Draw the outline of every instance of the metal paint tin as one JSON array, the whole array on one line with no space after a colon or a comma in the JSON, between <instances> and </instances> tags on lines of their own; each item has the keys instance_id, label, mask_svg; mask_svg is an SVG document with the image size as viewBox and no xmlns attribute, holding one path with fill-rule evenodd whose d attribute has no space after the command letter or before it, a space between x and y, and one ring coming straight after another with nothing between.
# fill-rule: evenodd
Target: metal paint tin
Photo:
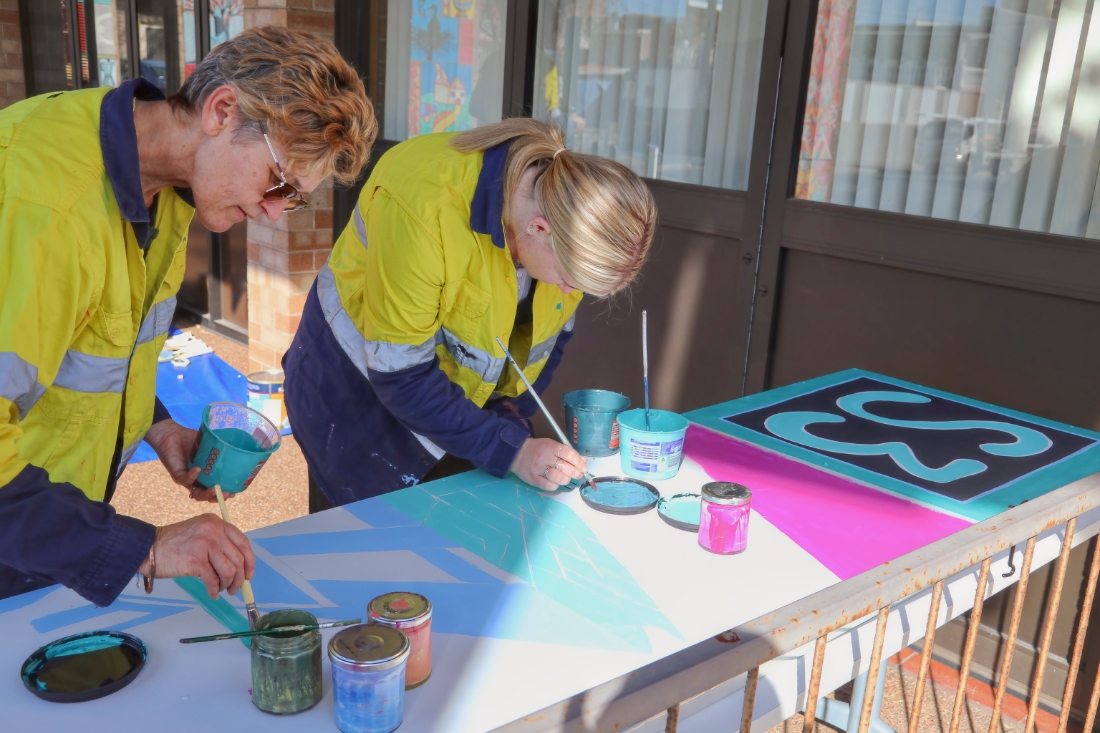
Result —
<instances>
[{"instance_id":1,"label":"metal paint tin","mask_svg":"<svg viewBox=\"0 0 1100 733\"><path fill-rule=\"evenodd\" d=\"M408 637L400 630L376 624L363 624L348 628L333 636L328 645L328 654L331 662L336 725L344 733L390 733L398 728L402 722L405 690L405 671L410 649Z\"/></svg>"},{"instance_id":2,"label":"metal paint tin","mask_svg":"<svg viewBox=\"0 0 1100 733\"><path fill-rule=\"evenodd\" d=\"M725 482L712 482L704 485L701 490L700 519L698 541L702 547L712 553L725 555L741 553L746 547L752 492L746 487L740 484Z\"/></svg>"},{"instance_id":3,"label":"metal paint tin","mask_svg":"<svg viewBox=\"0 0 1100 733\"><path fill-rule=\"evenodd\" d=\"M252 672L252 703L262 711L278 714L287 714L300 712L314 706L322 698L321 633L317 630L251 637ZM260 618L256 628L263 629L279 626L317 623L317 619L310 613L299 610L280 610L266 614Z\"/></svg>"},{"instance_id":4,"label":"metal paint tin","mask_svg":"<svg viewBox=\"0 0 1100 733\"><path fill-rule=\"evenodd\" d=\"M431 647L432 604L425 596L410 592L391 592L375 598L366 607L368 623L387 626L398 629L405 633L410 643L410 652L406 670L405 688L410 689L420 686L429 678L432 670Z\"/></svg>"},{"instance_id":5,"label":"metal paint tin","mask_svg":"<svg viewBox=\"0 0 1100 733\"><path fill-rule=\"evenodd\" d=\"M284 400L284 374L282 370L267 370L250 373L247 377L248 407L262 414L282 430L290 427Z\"/></svg>"}]
</instances>

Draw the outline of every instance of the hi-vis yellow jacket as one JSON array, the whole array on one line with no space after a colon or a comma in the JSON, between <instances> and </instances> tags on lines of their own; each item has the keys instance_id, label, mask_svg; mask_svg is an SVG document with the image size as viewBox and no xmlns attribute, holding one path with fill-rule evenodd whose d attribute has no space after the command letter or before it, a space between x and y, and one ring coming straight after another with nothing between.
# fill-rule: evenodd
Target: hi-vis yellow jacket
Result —
<instances>
[{"instance_id":1,"label":"hi-vis yellow jacket","mask_svg":"<svg viewBox=\"0 0 1100 733\"><path fill-rule=\"evenodd\" d=\"M91 499L103 499L117 440L121 433L123 467L152 423L157 362L175 307L175 297L184 271L186 233L195 210L170 188L159 193L152 240L144 257L130 224L124 218L106 172L100 138L100 117L105 88L39 96L0 111L0 491L29 464L46 470L52 483L71 483Z\"/></svg>"},{"instance_id":2,"label":"hi-vis yellow jacket","mask_svg":"<svg viewBox=\"0 0 1100 733\"><path fill-rule=\"evenodd\" d=\"M382 157L363 189L351 221L335 245L329 260L318 276L317 293L325 315L338 340L361 371L394 372L429 362L438 355L443 370L479 408L492 396L515 397L526 389L495 340L501 336L531 382L539 376L562 330L570 330L582 292L564 293L554 285L536 284L531 325L515 329L518 294L516 267L506 246L471 228L471 206L477 206L476 194L483 155L459 153L448 145L453 134L428 134L405 141Z\"/></svg>"}]
</instances>

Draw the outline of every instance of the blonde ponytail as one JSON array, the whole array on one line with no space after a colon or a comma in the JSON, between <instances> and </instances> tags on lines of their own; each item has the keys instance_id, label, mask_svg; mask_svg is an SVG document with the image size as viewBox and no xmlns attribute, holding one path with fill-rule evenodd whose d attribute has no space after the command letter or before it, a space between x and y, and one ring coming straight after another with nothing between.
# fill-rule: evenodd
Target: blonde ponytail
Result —
<instances>
[{"instance_id":1,"label":"blonde ponytail","mask_svg":"<svg viewBox=\"0 0 1100 733\"><path fill-rule=\"evenodd\" d=\"M628 168L607 158L577 153L566 148L564 134L558 127L531 118L511 118L501 122L460 133L450 140L452 148L467 153L482 151L511 140L504 176L505 202L516 194L522 174L530 165L547 164L546 168L536 181L534 197L541 213L550 224L553 234L551 242L556 259L569 277L582 291L600 297L610 296L628 286L640 273L652 241L656 224L656 203L643 181Z\"/></svg>"}]
</instances>

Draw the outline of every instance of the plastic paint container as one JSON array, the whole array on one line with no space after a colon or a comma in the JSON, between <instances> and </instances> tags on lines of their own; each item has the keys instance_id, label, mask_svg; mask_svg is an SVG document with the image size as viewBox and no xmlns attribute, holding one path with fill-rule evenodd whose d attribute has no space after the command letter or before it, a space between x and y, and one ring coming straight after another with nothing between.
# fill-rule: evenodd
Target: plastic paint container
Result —
<instances>
[{"instance_id":1,"label":"plastic paint container","mask_svg":"<svg viewBox=\"0 0 1100 733\"><path fill-rule=\"evenodd\" d=\"M281 438L278 428L263 415L242 405L230 402L215 402L204 408L198 448L188 467L200 466L202 470L196 482L210 489L217 483L225 492L236 493L247 488L271 455L280 446Z\"/></svg>"},{"instance_id":2,"label":"plastic paint container","mask_svg":"<svg viewBox=\"0 0 1100 733\"><path fill-rule=\"evenodd\" d=\"M284 374L282 370L268 370L250 373L247 377L248 404L249 408L262 414L283 431L290 427L284 400Z\"/></svg>"},{"instance_id":3,"label":"plastic paint container","mask_svg":"<svg viewBox=\"0 0 1100 733\"><path fill-rule=\"evenodd\" d=\"M713 482L703 485L701 493L700 518L698 540L700 545L709 552L725 555L736 554L744 551L747 545L747 537L752 493L748 488L740 484L725 482Z\"/></svg>"},{"instance_id":4,"label":"plastic paint container","mask_svg":"<svg viewBox=\"0 0 1100 733\"><path fill-rule=\"evenodd\" d=\"M406 668L405 687L411 689L422 685L430 676L432 669L431 646L432 604L425 596L410 592L391 592L375 598L366 607L368 623L383 625L401 630L409 638L410 652Z\"/></svg>"},{"instance_id":5,"label":"plastic paint container","mask_svg":"<svg viewBox=\"0 0 1100 733\"><path fill-rule=\"evenodd\" d=\"M322 698L321 635L318 630L299 632L288 632L251 638L252 679L252 702L258 709L275 714L293 714L310 708ZM299 610L280 610L263 615L255 627L259 630L280 626L317 623L317 619L310 613Z\"/></svg>"},{"instance_id":6,"label":"plastic paint container","mask_svg":"<svg viewBox=\"0 0 1100 733\"><path fill-rule=\"evenodd\" d=\"M403 719L405 688L405 673L410 647L408 637L400 630L375 624L365 624L348 628L333 636L329 643L328 654L331 662L336 725L344 733L390 733L399 727Z\"/></svg>"},{"instance_id":7,"label":"plastic paint container","mask_svg":"<svg viewBox=\"0 0 1100 733\"><path fill-rule=\"evenodd\" d=\"M563 408L566 424L565 431L572 447L585 457L600 457L613 455L619 450L620 442L618 415L629 407L630 400L622 394L604 390L587 389L568 392L562 398Z\"/></svg>"},{"instance_id":8,"label":"plastic paint container","mask_svg":"<svg viewBox=\"0 0 1100 733\"><path fill-rule=\"evenodd\" d=\"M626 475L646 480L659 480L671 478L677 474L681 462L684 440L689 421L679 414L662 410L650 410L650 430L646 430L646 411L642 409L633 409L620 414L618 419L622 444L620 451L621 468Z\"/></svg>"}]
</instances>

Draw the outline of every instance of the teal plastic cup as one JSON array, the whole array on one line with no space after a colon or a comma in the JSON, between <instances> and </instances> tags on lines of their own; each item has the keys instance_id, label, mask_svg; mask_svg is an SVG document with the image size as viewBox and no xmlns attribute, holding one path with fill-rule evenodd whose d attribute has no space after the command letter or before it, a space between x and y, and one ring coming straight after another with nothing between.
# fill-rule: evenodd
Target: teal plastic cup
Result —
<instances>
[{"instance_id":1,"label":"teal plastic cup","mask_svg":"<svg viewBox=\"0 0 1100 733\"><path fill-rule=\"evenodd\" d=\"M600 457L614 455L619 449L620 441L618 415L629 407L630 401L625 395L605 390L588 389L572 391L564 395L562 400L566 424L565 432L572 447L585 457Z\"/></svg>"},{"instance_id":2,"label":"teal plastic cup","mask_svg":"<svg viewBox=\"0 0 1100 733\"><path fill-rule=\"evenodd\" d=\"M620 429L620 458L622 471L628 476L645 480L660 480L670 478L676 475L681 464L684 440L689 421L677 413L661 410L650 410L650 429L646 430L646 410L635 409L621 413L618 418Z\"/></svg>"},{"instance_id":3,"label":"teal plastic cup","mask_svg":"<svg viewBox=\"0 0 1100 733\"><path fill-rule=\"evenodd\" d=\"M241 492L249 486L272 453L280 447L281 439L278 428L262 414L237 403L227 402L215 402L204 408L198 448L189 465L202 468L196 483L208 488L219 485L224 492L235 493Z\"/></svg>"}]
</instances>

